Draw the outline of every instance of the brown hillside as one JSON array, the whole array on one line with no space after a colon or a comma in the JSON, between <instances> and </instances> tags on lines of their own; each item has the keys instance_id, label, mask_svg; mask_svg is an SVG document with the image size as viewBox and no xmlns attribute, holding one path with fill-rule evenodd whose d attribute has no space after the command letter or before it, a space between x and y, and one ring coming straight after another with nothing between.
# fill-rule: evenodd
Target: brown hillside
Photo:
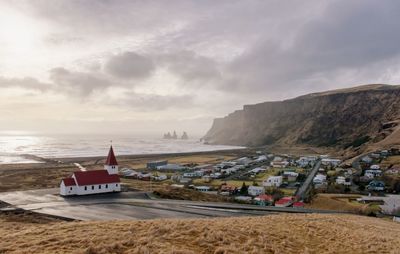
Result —
<instances>
[{"instance_id":1,"label":"brown hillside","mask_svg":"<svg viewBox=\"0 0 400 254\"><path fill-rule=\"evenodd\" d=\"M332 148L338 150L344 149L364 151L373 146L386 147L400 144L400 135L398 130L400 121L400 86L380 85L368 85L357 87L311 94L284 101L267 102L253 105L245 105L243 110L238 110L223 118L215 119L212 127L204 137L208 143L255 146L270 145L278 147L308 146Z\"/></svg>"},{"instance_id":2,"label":"brown hillside","mask_svg":"<svg viewBox=\"0 0 400 254\"><path fill-rule=\"evenodd\" d=\"M34 224L22 224L18 222L0 220L0 253L173 253L395 253L400 247L400 224L375 218L346 215L291 215L282 214L260 217L220 218L213 219L183 220L176 219L140 221L88 222L73 222L53 223L40 225Z\"/></svg>"}]
</instances>

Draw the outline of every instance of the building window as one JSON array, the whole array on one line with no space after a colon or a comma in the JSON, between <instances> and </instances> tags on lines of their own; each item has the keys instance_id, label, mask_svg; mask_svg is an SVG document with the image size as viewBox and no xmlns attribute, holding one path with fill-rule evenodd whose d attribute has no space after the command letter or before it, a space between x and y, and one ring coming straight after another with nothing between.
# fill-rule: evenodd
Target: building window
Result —
<instances>
[{"instance_id":1,"label":"building window","mask_svg":"<svg viewBox=\"0 0 400 254\"><path fill-rule=\"evenodd\" d=\"M99 185L99 189L101 189L101 185Z\"/></svg>"},{"instance_id":2,"label":"building window","mask_svg":"<svg viewBox=\"0 0 400 254\"><path fill-rule=\"evenodd\" d=\"M106 183L105 188L108 188L108 184L107 185Z\"/></svg>"},{"instance_id":3,"label":"building window","mask_svg":"<svg viewBox=\"0 0 400 254\"><path fill-rule=\"evenodd\" d=\"M85 186L84 188L85 192L87 190L87 186Z\"/></svg>"},{"instance_id":4,"label":"building window","mask_svg":"<svg viewBox=\"0 0 400 254\"><path fill-rule=\"evenodd\" d=\"M116 184L116 187L118 187L118 184Z\"/></svg>"},{"instance_id":5,"label":"building window","mask_svg":"<svg viewBox=\"0 0 400 254\"><path fill-rule=\"evenodd\" d=\"M94 190L94 186L92 186L92 190Z\"/></svg>"},{"instance_id":6,"label":"building window","mask_svg":"<svg viewBox=\"0 0 400 254\"><path fill-rule=\"evenodd\" d=\"M72 187L70 187L70 190L72 190Z\"/></svg>"}]
</instances>

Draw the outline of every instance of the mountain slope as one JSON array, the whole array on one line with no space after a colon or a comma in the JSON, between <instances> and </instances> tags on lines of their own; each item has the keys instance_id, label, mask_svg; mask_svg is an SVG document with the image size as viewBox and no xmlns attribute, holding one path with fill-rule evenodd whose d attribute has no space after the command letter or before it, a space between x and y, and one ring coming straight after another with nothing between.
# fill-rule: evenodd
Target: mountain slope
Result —
<instances>
[{"instance_id":1,"label":"mountain slope","mask_svg":"<svg viewBox=\"0 0 400 254\"><path fill-rule=\"evenodd\" d=\"M207 142L217 144L257 146L264 145L279 145L283 146L302 145L321 147L358 148L364 144L376 144L380 142L392 145L400 143L399 135L391 136L397 130L400 120L400 86L380 85L368 85L357 87L311 94L283 101L268 102L252 105L245 105L243 109L234 112L223 118L215 119L213 125L204 138Z\"/></svg>"}]
</instances>

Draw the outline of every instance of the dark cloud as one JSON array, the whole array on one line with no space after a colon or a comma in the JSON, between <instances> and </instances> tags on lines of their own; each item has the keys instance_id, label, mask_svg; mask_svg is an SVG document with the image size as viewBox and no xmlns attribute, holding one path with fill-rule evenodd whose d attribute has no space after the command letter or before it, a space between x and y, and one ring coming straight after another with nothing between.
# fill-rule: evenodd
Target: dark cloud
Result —
<instances>
[{"instance_id":1,"label":"dark cloud","mask_svg":"<svg viewBox=\"0 0 400 254\"><path fill-rule=\"evenodd\" d=\"M374 82L381 77L382 73L391 68L395 58L399 59L400 54L400 36L397 32L400 28L400 23L394 18L400 10L400 3L396 1L388 1L384 4L376 1L337 1L331 3L320 15L313 18L297 31L290 46L286 48L282 42L272 40L268 37L251 46L241 55L232 62L227 69L230 76L229 80L225 81L224 89L232 91L239 90L245 90L252 87L257 91L264 88L268 93L277 94L293 89L297 94L307 92L311 89L322 89L353 85L363 81ZM328 82L349 80L348 74L353 72L354 80L350 79L352 83L330 83ZM362 80L356 73L360 72L365 75ZM335 75L335 79L326 79ZM285 32L281 36L285 36Z\"/></svg>"},{"instance_id":2,"label":"dark cloud","mask_svg":"<svg viewBox=\"0 0 400 254\"><path fill-rule=\"evenodd\" d=\"M194 105L194 100L193 96L187 95L164 95L148 94L144 94L132 92L125 93L123 98L117 99L111 102L112 104L125 107L129 107L135 109L139 109L143 111L158 111L165 110L170 108L174 108L191 107Z\"/></svg>"},{"instance_id":3,"label":"dark cloud","mask_svg":"<svg viewBox=\"0 0 400 254\"><path fill-rule=\"evenodd\" d=\"M214 80L215 81L221 78L221 74L219 70L219 67L215 60L211 58L202 56L195 53L196 52L185 50L187 51L179 51L163 55L156 56L157 62L166 67L168 70L184 80L184 81L191 82L191 81L196 82L205 82Z\"/></svg>"},{"instance_id":4,"label":"dark cloud","mask_svg":"<svg viewBox=\"0 0 400 254\"><path fill-rule=\"evenodd\" d=\"M50 79L54 82L56 89L60 92L64 92L76 95L85 96L91 94L93 91L105 89L113 84L107 79L101 77L101 74L81 72L76 72L70 71L64 68L55 68L50 71Z\"/></svg>"},{"instance_id":5,"label":"dark cloud","mask_svg":"<svg viewBox=\"0 0 400 254\"><path fill-rule=\"evenodd\" d=\"M105 70L114 76L119 78L126 79L143 79L149 77L152 73L154 71L155 67L151 59L142 55L138 54L134 52L124 52L124 53L111 57L107 62L105 66Z\"/></svg>"},{"instance_id":6,"label":"dark cloud","mask_svg":"<svg viewBox=\"0 0 400 254\"><path fill-rule=\"evenodd\" d=\"M52 85L47 83L41 82L34 78L29 77L21 78L10 78L0 77L0 88L7 88L16 87L31 90L42 91L40 92L46 91L52 88Z\"/></svg>"}]
</instances>

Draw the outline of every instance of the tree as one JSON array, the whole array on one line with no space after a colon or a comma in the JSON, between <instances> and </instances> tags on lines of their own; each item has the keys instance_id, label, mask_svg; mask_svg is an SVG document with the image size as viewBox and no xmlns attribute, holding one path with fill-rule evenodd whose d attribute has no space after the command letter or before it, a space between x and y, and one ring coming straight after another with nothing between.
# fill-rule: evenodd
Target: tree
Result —
<instances>
[{"instance_id":1,"label":"tree","mask_svg":"<svg viewBox=\"0 0 400 254\"><path fill-rule=\"evenodd\" d=\"M242 195L246 195L248 192L248 185L247 187L244 181L240 190L240 194Z\"/></svg>"}]
</instances>

